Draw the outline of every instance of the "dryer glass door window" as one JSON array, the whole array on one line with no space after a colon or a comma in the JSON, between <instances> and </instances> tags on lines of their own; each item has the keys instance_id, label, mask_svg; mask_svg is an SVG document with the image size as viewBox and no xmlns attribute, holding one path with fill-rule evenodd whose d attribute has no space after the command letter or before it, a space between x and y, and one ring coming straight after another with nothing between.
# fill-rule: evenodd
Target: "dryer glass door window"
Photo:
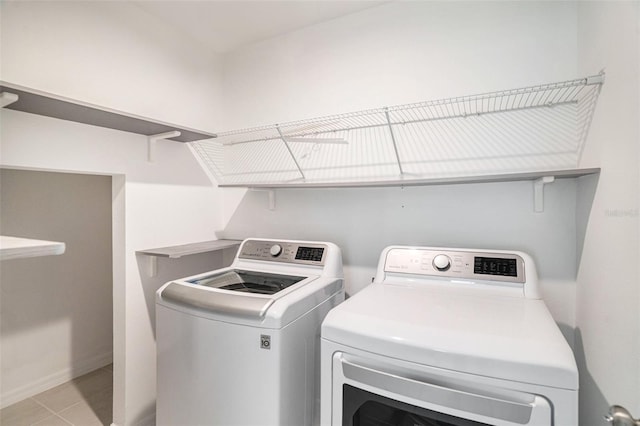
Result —
<instances>
[{"instance_id":1,"label":"dryer glass door window","mask_svg":"<svg viewBox=\"0 0 640 426\"><path fill-rule=\"evenodd\" d=\"M448 415L397 401L345 384L343 388L343 414L342 425L347 426L487 426L487 424Z\"/></svg>"},{"instance_id":2,"label":"dryer glass door window","mask_svg":"<svg viewBox=\"0 0 640 426\"><path fill-rule=\"evenodd\" d=\"M211 275L191 281L188 283L232 291L272 295L291 286L307 278L305 277L293 276L242 270L233 270L221 274Z\"/></svg>"}]
</instances>

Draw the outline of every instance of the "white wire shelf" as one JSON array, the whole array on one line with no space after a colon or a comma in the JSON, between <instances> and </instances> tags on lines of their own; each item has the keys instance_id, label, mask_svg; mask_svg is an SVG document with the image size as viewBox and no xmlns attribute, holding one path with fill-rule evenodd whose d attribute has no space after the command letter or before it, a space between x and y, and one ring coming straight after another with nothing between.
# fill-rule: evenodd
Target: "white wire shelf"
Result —
<instances>
[{"instance_id":1,"label":"white wire shelf","mask_svg":"<svg viewBox=\"0 0 640 426\"><path fill-rule=\"evenodd\" d=\"M322 186L353 186L377 184L424 184L431 180L445 180L482 176L515 175L557 170L577 169L604 77L604 73L592 77L490 93L409 104L221 133L216 138L190 143L221 186L273 187Z\"/></svg>"}]
</instances>

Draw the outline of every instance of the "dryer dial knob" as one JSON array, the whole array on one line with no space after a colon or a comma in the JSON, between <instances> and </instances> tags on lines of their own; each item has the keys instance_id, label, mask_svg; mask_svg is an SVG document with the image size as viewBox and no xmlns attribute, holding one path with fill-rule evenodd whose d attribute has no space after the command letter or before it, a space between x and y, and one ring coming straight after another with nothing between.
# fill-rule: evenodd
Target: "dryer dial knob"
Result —
<instances>
[{"instance_id":1,"label":"dryer dial knob","mask_svg":"<svg viewBox=\"0 0 640 426\"><path fill-rule=\"evenodd\" d=\"M270 251L271 256L275 257L279 256L282 252L282 247L278 244L274 244L276 245L271 246Z\"/></svg>"},{"instance_id":2,"label":"dryer dial knob","mask_svg":"<svg viewBox=\"0 0 640 426\"><path fill-rule=\"evenodd\" d=\"M443 254L438 254L440 255L435 256L433 260L433 265L435 269L442 272L446 271L450 268L451 264L451 260L448 256Z\"/></svg>"}]
</instances>

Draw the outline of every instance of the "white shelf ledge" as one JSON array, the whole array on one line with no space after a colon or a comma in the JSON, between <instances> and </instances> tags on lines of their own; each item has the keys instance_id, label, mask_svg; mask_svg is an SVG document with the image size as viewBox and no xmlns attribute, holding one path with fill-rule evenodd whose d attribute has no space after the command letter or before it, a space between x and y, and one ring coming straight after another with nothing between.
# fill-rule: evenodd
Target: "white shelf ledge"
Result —
<instances>
[{"instance_id":1,"label":"white shelf ledge","mask_svg":"<svg viewBox=\"0 0 640 426\"><path fill-rule=\"evenodd\" d=\"M32 257L36 257L54 255L59 255L64 253L66 248L65 243L7 236L0 236L0 260L7 260Z\"/></svg>"},{"instance_id":2,"label":"white shelf ledge","mask_svg":"<svg viewBox=\"0 0 640 426\"><path fill-rule=\"evenodd\" d=\"M147 273L151 277L157 276L157 261L158 257L162 257L174 259L180 258L186 256L222 250L229 248L236 248L243 242L240 240L226 240L216 240L194 243L150 249L136 251L136 254L140 254L148 256L148 269Z\"/></svg>"},{"instance_id":3,"label":"white shelf ledge","mask_svg":"<svg viewBox=\"0 0 640 426\"><path fill-rule=\"evenodd\" d=\"M215 240L211 241L208 241L160 248L141 250L135 253L157 257L180 258L184 256L216 251L239 246L242 242L239 240Z\"/></svg>"},{"instance_id":4,"label":"white shelf ledge","mask_svg":"<svg viewBox=\"0 0 640 426\"><path fill-rule=\"evenodd\" d=\"M476 175L456 177L421 179L393 180L339 182L323 182L315 183L311 182L299 183L283 183L279 182L265 183L237 184L221 184L220 187L243 187L253 189L308 188L344 188L367 187L400 187L457 184L484 183L519 181L534 181L538 179L551 176L557 178L573 178L600 173L600 168L585 168L579 169L549 170L521 173L508 173L488 175Z\"/></svg>"},{"instance_id":5,"label":"white shelf ledge","mask_svg":"<svg viewBox=\"0 0 640 426\"><path fill-rule=\"evenodd\" d=\"M41 91L10 83L0 81L0 104L4 108L97 126L149 136L159 135L174 132L174 136L166 139L178 142L190 142L215 138L215 134L175 125L130 114L67 98Z\"/></svg>"}]
</instances>

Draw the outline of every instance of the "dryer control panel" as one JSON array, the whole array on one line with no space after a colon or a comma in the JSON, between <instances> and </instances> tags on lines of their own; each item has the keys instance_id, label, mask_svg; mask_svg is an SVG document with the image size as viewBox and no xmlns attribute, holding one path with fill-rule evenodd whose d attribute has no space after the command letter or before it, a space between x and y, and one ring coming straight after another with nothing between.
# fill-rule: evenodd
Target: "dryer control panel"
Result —
<instances>
[{"instance_id":1,"label":"dryer control panel","mask_svg":"<svg viewBox=\"0 0 640 426\"><path fill-rule=\"evenodd\" d=\"M458 250L414 248L405 247L389 249L385 260L384 271L388 272L434 276L447 277L455 279L461 279L525 283L524 269L525 265L523 258L517 254Z\"/></svg>"},{"instance_id":2,"label":"dryer control panel","mask_svg":"<svg viewBox=\"0 0 640 426\"><path fill-rule=\"evenodd\" d=\"M325 244L305 243L298 243L287 241L255 240L247 240L243 245L237 258L276 262L296 263L299 264L324 265L325 257L328 248Z\"/></svg>"}]
</instances>

